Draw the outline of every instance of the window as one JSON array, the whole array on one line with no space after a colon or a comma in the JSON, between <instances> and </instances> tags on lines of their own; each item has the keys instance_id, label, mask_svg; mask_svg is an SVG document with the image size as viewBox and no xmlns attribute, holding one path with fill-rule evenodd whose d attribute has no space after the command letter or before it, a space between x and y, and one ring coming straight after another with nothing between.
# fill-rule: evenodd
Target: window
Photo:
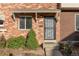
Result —
<instances>
[{"instance_id":1,"label":"window","mask_svg":"<svg viewBox=\"0 0 79 59\"><path fill-rule=\"evenodd\" d=\"M0 13L0 31L7 31L5 27L4 26L5 17L3 13L1 11Z\"/></svg>"},{"instance_id":2,"label":"window","mask_svg":"<svg viewBox=\"0 0 79 59\"><path fill-rule=\"evenodd\" d=\"M3 20L0 20L0 25L3 25Z\"/></svg>"},{"instance_id":3,"label":"window","mask_svg":"<svg viewBox=\"0 0 79 59\"><path fill-rule=\"evenodd\" d=\"M79 32L79 15L76 15L76 30L78 30Z\"/></svg>"},{"instance_id":4,"label":"window","mask_svg":"<svg viewBox=\"0 0 79 59\"><path fill-rule=\"evenodd\" d=\"M4 20L4 15L2 14L0 14L0 26L3 26Z\"/></svg>"},{"instance_id":5,"label":"window","mask_svg":"<svg viewBox=\"0 0 79 59\"><path fill-rule=\"evenodd\" d=\"M19 29L31 29L32 25L32 17L22 16L21 18L20 16L19 25Z\"/></svg>"}]
</instances>

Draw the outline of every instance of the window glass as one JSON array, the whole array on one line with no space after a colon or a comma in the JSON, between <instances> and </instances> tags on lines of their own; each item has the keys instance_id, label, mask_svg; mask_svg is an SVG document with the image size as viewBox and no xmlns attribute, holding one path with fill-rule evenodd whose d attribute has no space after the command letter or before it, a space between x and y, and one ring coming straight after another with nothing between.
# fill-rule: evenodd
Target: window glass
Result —
<instances>
[{"instance_id":1,"label":"window glass","mask_svg":"<svg viewBox=\"0 0 79 59\"><path fill-rule=\"evenodd\" d=\"M19 23L20 29L31 29L32 27L32 17L20 17L20 25Z\"/></svg>"},{"instance_id":2,"label":"window glass","mask_svg":"<svg viewBox=\"0 0 79 59\"><path fill-rule=\"evenodd\" d=\"M25 17L20 17L20 29L25 29Z\"/></svg>"},{"instance_id":3,"label":"window glass","mask_svg":"<svg viewBox=\"0 0 79 59\"><path fill-rule=\"evenodd\" d=\"M0 20L0 25L3 25L3 20Z\"/></svg>"},{"instance_id":4,"label":"window glass","mask_svg":"<svg viewBox=\"0 0 79 59\"><path fill-rule=\"evenodd\" d=\"M32 18L30 17L26 17L26 29L30 29L32 26Z\"/></svg>"},{"instance_id":5,"label":"window glass","mask_svg":"<svg viewBox=\"0 0 79 59\"><path fill-rule=\"evenodd\" d=\"M51 16L46 16L44 20L45 20L45 40L50 40L53 39L51 40L55 39L55 18Z\"/></svg>"}]
</instances>

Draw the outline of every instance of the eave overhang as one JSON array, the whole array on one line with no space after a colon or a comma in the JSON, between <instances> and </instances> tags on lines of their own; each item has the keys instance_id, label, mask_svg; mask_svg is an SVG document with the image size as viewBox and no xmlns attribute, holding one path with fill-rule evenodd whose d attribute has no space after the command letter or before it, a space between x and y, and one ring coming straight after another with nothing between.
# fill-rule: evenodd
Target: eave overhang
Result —
<instances>
[{"instance_id":1,"label":"eave overhang","mask_svg":"<svg viewBox=\"0 0 79 59\"><path fill-rule=\"evenodd\" d=\"M25 10L16 10L12 12L14 13L49 13L60 12L60 10L58 9L29 9Z\"/></svg>"},{"instance_id":2,"label":"eave overhang","mask_svg":"<svg viewBox=\"0 0 79 59\"><path fill-rule=\"evenodd\" d=\"M74 12L78 12L79 10L79 8L75 7L64 7L60 9L62 10L60 11L65 11Z\"/></svg>"},{"instance_id":3,"label":"eave overhang","mask_svg":"<svg viewBox=\"0 0 79 59\"><path fill-rule=\"evenodd\" d=\"M14 10L12 14L15 21L15 15L21 13L35 13L36 17L34 18L37 18L37 14L40 13L58 13L62 11L58 9L27 9L25 10Z\"/></svg>"}]
</instances>

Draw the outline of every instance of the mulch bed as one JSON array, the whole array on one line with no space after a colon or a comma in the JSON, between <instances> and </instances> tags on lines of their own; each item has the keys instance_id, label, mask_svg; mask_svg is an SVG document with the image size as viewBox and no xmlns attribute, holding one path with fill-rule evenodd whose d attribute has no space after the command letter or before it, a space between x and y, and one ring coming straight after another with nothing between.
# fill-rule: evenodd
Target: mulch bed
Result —
<instances>
[{"instance_id":1,"label":"mulch bed","mask_svg":"<svg viewBox=\"0 0 79 59\"><path fill-rule=\"evenodd\" d=\"M0 56L44 56L44 50L41 48L39 48L35 50L31 50L26 48L27 49L18 48L20 49L15 49L3 48L5 49L0 49Z\"/></svg>"}]
</instances>

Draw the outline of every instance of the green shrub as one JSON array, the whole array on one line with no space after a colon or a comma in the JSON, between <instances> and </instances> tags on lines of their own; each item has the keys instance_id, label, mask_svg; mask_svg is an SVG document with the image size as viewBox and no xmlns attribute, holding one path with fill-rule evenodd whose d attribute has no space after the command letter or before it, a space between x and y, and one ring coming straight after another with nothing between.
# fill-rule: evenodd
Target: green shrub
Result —
<instances>
[{"instance_id":1,"label":"green shrub","mask_svg":"<svg viewBox=\"0 0 79 59\"><path fill-rule=\"evenodd\" d=\"M3 34L0 38L0 48L5 48L6 46L6 40Z\"/></svg>"},{"instance_id":2,"label":"green shrub","mask_svg":"<svg viewBox=\"0 0 79 59\"><path fill-rule=\"evenodd\" d=\"M72 52L71 47L67 42L65 45L64 43L64 54L68 56L70 56Z\"/></svg>"},{"instance_id":3,"label":"green shrub","mask_svg":"<svg viewBox=\"0 0 79 59\"><path fill-rule=\"evenodd\" d=\"M68 43L61 43L59 47L61 52L62 52L62 54L66 56L70 56L72 52L72 49L70 48L72 48L70 44Z\"/></svg>"},{"instance_id":4,"label":"green shrub","mask_svg":"<svg viewBox=\"0 0 79 59\"><path fill-rule=\"evenodd\" d=\"M19 47L23 48L25 43L25 38L22 36L18 36L20 37L12 37L7 40L7 45L5 45L9 48L21 48Z\"/></svg>"},{"instance_id":5,"label":"green shrub","mask_svg":"<svg viewBox=\"0 0 79 59\"><path fill-rule=\"evenodd\" d=\"M26 47L31 49L35 49L39 47L39 45L37 41L35 32L32 30L30 30L30 31L27 38L25 45Z\"/></svg>"}]
</instances>

